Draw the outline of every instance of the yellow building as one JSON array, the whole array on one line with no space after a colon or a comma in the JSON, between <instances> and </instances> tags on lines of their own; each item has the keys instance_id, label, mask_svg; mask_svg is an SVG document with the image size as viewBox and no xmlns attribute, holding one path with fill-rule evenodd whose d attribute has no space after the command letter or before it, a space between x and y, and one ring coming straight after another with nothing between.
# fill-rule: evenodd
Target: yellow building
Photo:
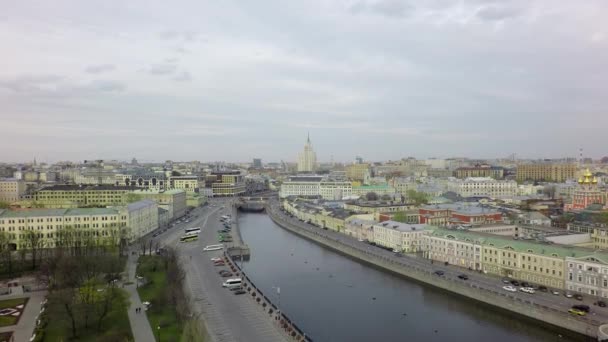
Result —
<instances>
[{"instance_id":1,"label":"yellow building","mask_svg":"<svg viewBox=\"0 0 608 342\"><path fill-rule=\"evenodd\" d=\"M132 241L144 235L158 227L158 206L152 201L142 201L120 207L106 208L39 209L11 210L0 209L0 234L5 234L9 241L10 246L14 249L31 248L31 242L35 240L29 238L28 234L37 234L38 248L52 248L65 245L69 243L76 243L75 238L93 240L100 244L115 245L119 243L121 239ZM68 242L66 232L76 232Z\"/></svg>"},{"instance_id":2,"label":"yellow building","mask_svg":"<svg viewBox=\"0 0 608 342\"><path fill-rule=\"evenodd\" d=\"M126 195L136 189L135 187L102 185L102 186L62 185L54 185L42 189L36 192L34 196L34 201L36 205L46 208L66 208L89 207L99 207L117 205L122 205L127 204Z\"/></svg>"},{"instance_id":3,"label":"yellow building","mask_svg":"<svg viewBox=\"0 0 608 342\"><path fill-rule=\"evenodd\" d=\"M190 176L171 176L169 179L170 184L170 188L175 189L180 189L186 191L187 193L198 192L200 188L204 188L204 181L199 176L194 175Z\"/></svg>"},{"instance_id":4,"label":"yellow building","mask_svg":"<svg viewBox=\"0 0 608 342\"><path fill-rule=\"evenodd\" d=\"M0 202L5 202L9 203L16 202L20 200L21 196L25 194L26 186L25 181L12 178L7 178L3 179L0 179Z\"/></svg>"},{"instance_id":5,"label":"yellow building","mask_svg":"<svg viewBox=\"0 0 608 342\"><path fill-rule=\"evenodd\" d=\"M246 192L246 186L242 175L237 171L231 171L229 172L221 172L213 173L216 179L212 184L213 196L236 196L242 194Z\"/></svg>"},{"instance_id":6,"label":"yellow building","mask_svg":"<svg viewBox=\"0 0 608 342\"><path fill-rule=\"evenodd\" d=\"M565 164L543 163L538 163L536 164L525 164L517 166L516 179L518 181L544 181L563 182L567 180L576 178L577 168L575 164Z\"/></svg>"},{"instance_id":7,"label":"yellow building","mask_svg":"<svg viewBox=\"0 0 608 342\"><path fill-rule=\"evenodd\" d=\"M363 181L369 174L370 165L367 163L362 163L358 164L354 164L346 166L346 176L349 180L356 181Z\"/></svg>"}]
</instances>

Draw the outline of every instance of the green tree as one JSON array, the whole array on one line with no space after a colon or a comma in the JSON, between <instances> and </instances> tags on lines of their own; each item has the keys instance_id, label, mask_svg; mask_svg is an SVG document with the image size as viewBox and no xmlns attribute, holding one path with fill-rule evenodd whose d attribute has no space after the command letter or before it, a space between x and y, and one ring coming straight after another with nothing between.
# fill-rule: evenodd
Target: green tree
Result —
<instances>
[{"instance_id":1,"label":"green tree","mask_svg":"<svg viewBox=\"0 0 608 342\"><path fill-rule=\"evenodd\" d=\"M406 216L404 212L396 212L393 216L393 220L398 222L405 223L406 223Z\"/></svg>"},{"instance_id":2,"label":"green tree","mask_svg":"<svg viewBox=\"0 0 608 342\"><path fill-rule=\"evenodd\" d=\"M377 193L373 192L368 192L365 196L368 201L375 201L379 199Z\"/></svg>"},{"instance_id":3,"label":"green tree","mask_svg":"<svg viewBox=\"0 0 608 342\"><path fill-rule=\"evenodd\" d=\"M10 203L6 202L0 201L0 209L6 209L10 207Z\"/></svg>"},{"instance_id":4,"label":"green tree","mask_svg":"<svg viewBox=\"0 0 608 342\"><path fill-rule=\"evenodd\" d=\"M126 196L126 201L127 203L131 203L136 202L142 200L142 196L137 194L132 193L128 193Z\"/></svg>"},{"instance_id":5,"label":"green tree","mask_svg":"<svg viewBox=\"0 0 608 342\"><path fill-rule=\"evenodd\" d=\"M427 204L429 199L429 197L426 193L415 191L417 190L408 190L406 194L409 200L414 202L416 205Z\"/></svg>"}]
</instances>

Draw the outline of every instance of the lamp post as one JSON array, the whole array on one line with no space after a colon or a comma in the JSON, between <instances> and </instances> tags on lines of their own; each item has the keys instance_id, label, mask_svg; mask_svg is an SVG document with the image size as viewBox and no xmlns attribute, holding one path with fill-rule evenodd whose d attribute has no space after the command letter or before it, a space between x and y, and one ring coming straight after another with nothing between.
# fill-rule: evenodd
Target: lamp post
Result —
<instances>
[{"instance_id":1,"label":"lamp post","mask_svg":"<svg viewBox=\"0 0 608 342\"><path fill-rule=\"evenodd\" d=\"M280 310L281 304L281 296L280 287L276 286L277 287L273 286L272 288L277 290L278 299L277 308L280 315L281 312L281 308Z\"/></svg>"},{"instance_id":2,"label":"lamp post","mask_svg":"<svg viewBox=\"0 0 608 342\"><path fill-rule=\"evenodd\" d=\"M158 341L160 342L160 330L161 328L159 324L157 327L158 337Z\"/></svg>"}]
</instances>

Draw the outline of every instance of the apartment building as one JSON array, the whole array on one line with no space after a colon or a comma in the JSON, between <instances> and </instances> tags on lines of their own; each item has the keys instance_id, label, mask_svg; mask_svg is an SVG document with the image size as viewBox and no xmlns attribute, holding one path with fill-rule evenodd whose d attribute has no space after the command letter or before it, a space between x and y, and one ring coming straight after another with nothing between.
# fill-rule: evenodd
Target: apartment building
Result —
<instances>
[{"instance_id":1,"label":"apartment building","mask_svg":"<svg viewBox=\"0 0 608 342\"><path fill-rule=\"evenodd\" d=\"M179 189L183 190L188 193L198 192L200 188L205 186L204 180L201 180L200 176L194 175L188 175L186 176L173 176L169 177L169 187L172 189Z\"/></svg>"},{"instance_id":2,"label":"apartment building","mask_svg":"<svg viewBox=\"0 0 608 342\"><path fill-rule=\"evenodd\" d=\"M26 186L25 181L14 178L5 178L0 180L0 202L5 202L10 203L19 201L24 194L26 190Z\"/></svg>"},{"instance_id":3,"label":"apartment building","mask_svg":"<svg viewBox=\"0 0 608 342\"><path fill-rule=\"evenodd\" d=\"M38 209L10 210L0 209L0 234L4 234L8 237L10 245L16 250L28 248L28 234L36 233L40 240L40 248L54 248L61 244L61 233L70 230L78 230L81 237L90 238L101 244L116 245L123 238L132 241L144 235L158 227L158 211L156 203L152 201L141 201L127 206L106 208Z\"/></svg>"},{"instance_id":4,"label":"apartment building","mask_svg":"<svg viewBox=\"0 0 608 342\"><path fill-rule=\"evenodd\" d=\"M538 163L536 164L525 164L517 166L516 177L516 181L542 181L563 182L569 179L576 179L577 168L575 164Z\"/></svg>"},{"instance_id":5,"label":"apartment building","mask_svg":"<svg viewBox=\"0 0 608 342\"><path fill-rule=\"evenodd\" d=\"M215 176L215 181L211 185L213 192L214 196L237 196L246 192L246 185L242 176L239 171L227 171L225 172L213 172L212 175Z\"/></svg>"},{"instance_id":6,"label":"apartment building","mask_svg":"<svg viewBox=\"0 0 608 342\"><path fill-rule=\"evenodd\" d=\"M500 167L496 167L488 165L483 164L483 165L478 164L472 167L461 167L454 170L454 177L461 179L465 179L471 177L480 177L498 179L504 179L504 168Z\"/></svg>"},{"instance_id":7,"label":"apartment building","mask_svg":"<svg viewBox=\"0 0 608 342\"><path fill-rule=\"evenodd\" d=\"M501 223L503 220L502 213L496 210L474 203L449 203L447 204L438 204L425 206L419 209L420 217L420 223L424 223L437 226L460 225L468 225L472 226L479 225Z\"/></svg>"},{"instance_id":8,"label":"apartment building","mask_svg":"<svg viewBox=\"0 0 608 342\"><path fill-rule=\"evenodd\" d=\"M499 180L489 177L469 177L463 180L455 178L450 179L447 184L448 191L451 191L456 193L463 197L485 197L498 198L509 197L517 195L518 189L517 183L514 181Z\"/></svg>"},{"instance_id":9,"label":"apartment building","mask_svg":"<svg viewBox=\"0 0 608 342\"><path fill-rule=\"evenodd\" d=\"M373 240L376 244L393 249L395 251L407 253L413 253L422 251L423 243L422 237L426 234L430 233L431 229L425 224L407 224L394 221L386 221L372 225L373 236Z\"/></svg>"},{"instance_id":10,"label":"apartment building","mask_svg":"<svg viewBox=\"0 0 608 342\"><path fill-rule=\"evenodd\" d=\"M37 191L34 195L34 200L36 204L45 208L66 208L89 207L95 206L98 207L106 206L123 205L127 203L125 195L137 189L135 186L115 186L107 185L95 186L73 185L53 185Z\"/></svg>"},{"instance_id":11,"label":"apartment building","mask_svg":"<svg viewBox=\"0 0 608 342\"><path fill-rule=\"evenodd\" d=\"M366 178L370 176L370 164L366 163L356 163L358 164L353 164L346 166L346 177L350 180L363 182Z\"/></svg>"},{"instance_id":12,"label":"apartment building","mask_svg":"<svg viewBox=\"0 0 608 342\"><path fill-rule=\"evenodd\" d=\"M347 181L340 181L324 180L319 183L319 194L323 199L330 200L341 200L352 195L352 184Z\"/></svg>"},{"instance_id":13,"label":"apartment building","mask_svg":"<svg viewBox=\"0 0 608 342\"><path fill-rule=\"evenodd\" d=\"M285 198L291 196L320 196L320 185L323 178L322 176L294 176L289 178L289 180L282 183L280 187L279 196L281 198Z\"/></svg>"}]
</instances>

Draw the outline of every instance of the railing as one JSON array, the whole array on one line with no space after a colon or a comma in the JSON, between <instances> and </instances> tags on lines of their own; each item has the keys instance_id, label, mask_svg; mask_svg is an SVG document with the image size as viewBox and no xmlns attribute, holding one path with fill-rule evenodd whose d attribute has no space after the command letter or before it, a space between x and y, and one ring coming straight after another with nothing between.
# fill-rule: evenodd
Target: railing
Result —
<instances>
[{"instance_id":1,"label":"railing","mask_svg":"<svg viewBox=\"0 0 608 342\"><path fill-rule=\"evenodd\" d=\"M232 259L225 250L224 252L224 257L227 261L232 271L236 276L240 276L243 281L243 287L257 304L261 307L263 311L267 313L274 323L279 329L283 335L291 341L313 341L312 338L308 336L275 305L271 301L248 277Z\"/></svg>"}]
</instances>

